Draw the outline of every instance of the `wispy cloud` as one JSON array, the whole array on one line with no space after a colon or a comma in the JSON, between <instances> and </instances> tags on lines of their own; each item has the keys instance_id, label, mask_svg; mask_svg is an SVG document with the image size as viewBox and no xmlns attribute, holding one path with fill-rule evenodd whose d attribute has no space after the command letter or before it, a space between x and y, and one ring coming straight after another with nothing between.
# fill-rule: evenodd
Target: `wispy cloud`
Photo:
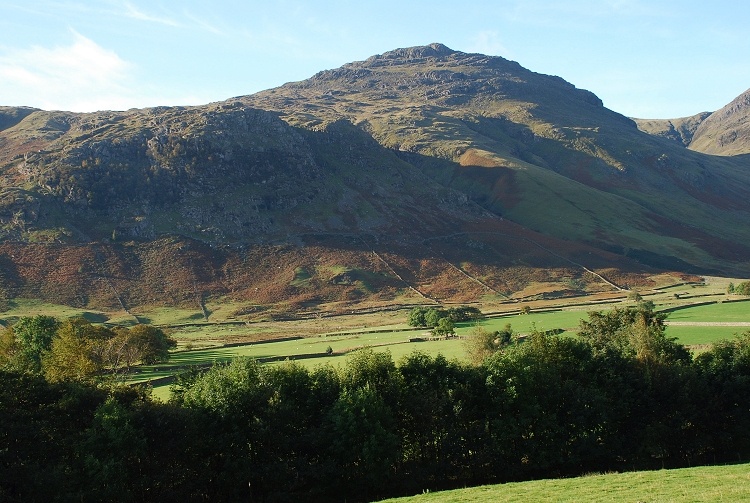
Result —
<instances>
[{"instance_id":1,"label":"wispy cloud","mask_svg":"<svg viewBox=\"0 0 750 503\"><path fill-rule=\"evenodd\" d=\"M7 105L30 105L48 109L61 109L75 111L89 111L106 108L127 108L130 104L130 93L128 85L133 66L115 53L100 46L93 41L72 30L73 39L72 44L49 48L38 46L22 49L6 48L0 52L0 96L13 96L18 102Z\"/></svg>"},{"instance_id":2,"label":"wispy cloud","mask_svg":"<svg viewBox=\"0 0 750 503\"><path fill-rule=\"evenodd\" d=\"M184 15L190 22L193 27L196 27L202 30L215 35L226 35L226 30L220 28L211 23L207 20L199 17L189 12L185 12Z\"/></svg>"},{"instance_id":3,"label":"wispy cloud","mask_svg":"<svg viewBox=\"0 0 750 503\"><path fill-rule=\"evenodd\" d=\"M124 1L121 5L120 15L136 21L159 24L166 26L191 30L197 30L217 35L225 35L226 31L210 21L205 17L195 14L185 9L180 13L174 12L163 12L156 14L145 9L129 1Z\"/></svg>"},{"instance_id":4,"label":"wispy cloud","mask_svg":"<svg viewBox=\"0 0 750 503\"><path fill-rule=\"evenodd\" d=\"M151 14L144 11L130 2L124 2L123 4L125 16L133 19L143 21L160 24L168 26L179 27L181 23L170 17Z\"/></svg>"},{"instance_id":5,"label":"wispy cloud","mask_svg":"<svg viewBox=\"0 0 750 503\"><path fill-rule=\"evenodd\" d=\"M486 30L478 33L471 39L469 51L483 54L510 57L509 51L501 42L499 34L496 31Z\"/></svg>"}]
</instances>

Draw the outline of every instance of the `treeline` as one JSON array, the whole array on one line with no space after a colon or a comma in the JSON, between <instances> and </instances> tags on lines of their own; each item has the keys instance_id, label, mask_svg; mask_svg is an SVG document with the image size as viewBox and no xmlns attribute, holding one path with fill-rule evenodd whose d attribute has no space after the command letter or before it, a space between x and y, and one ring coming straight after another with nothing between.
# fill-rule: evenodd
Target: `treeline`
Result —
<instances>
[{"instance_id":1,"label":"treeline","mask_svg":"<svg viewBox=\"0 0 750 503\"><path fill-rule=\"evenodd\" d=\"M239 359L206 372L184 375L175 386L170 404L155 403L137 389L92 387L68 379L52 383L35 373L3 372L0 396L0 501L371 501L380 498L469 485L591 473L750 460L750 331L718 344L696 357L664 335L664 316L642 307L591 314L576 339L535 333L522 342L512 336L476 366L414 352L396 364L388 354L365 350L352 354L342 367L320 366L311 371L292 362L277 366L262 365L248 359Z\"/></svg>"},{"instance_id":2,"label":"treeline","mask_svg":"<svg viewBox=\"0 0 750 503\"><path fill-rule=\"evenodd\" d=\"M747 281L734 285L734 283L729 283L727 290L727 293L731 294L742 295L750 296L750 281Z\"/></svg>"},{"instance_id":3,"label":"treeline","mask_svg":"<svg viewBox=\"0 0 750 503\"><path fill-rule=\"evenodd\" d=\"M84 381L96 381L103 377L112 377L129 372L132 366L138 363L156 363L169 359L169 349L176 347L176 341L157 328L149 325L140 324L131 328L94 325L84 318L73 318L62 321L50 316L39 315L30 317L21 317L15 324L0 331L0 367L10 371L42 374L50 382L69 380Z\"/></svg>"},{"instance_id":4,"label":"treeline","mask_svg":"<svg viewBox=\"0 0 750 503\"><path fill-rule=\"evenodd\" d=\"M433 307L427 307L417 306L412 309L407 318L407 323L413 327L420 327L431 328L431 334L438 336L454 335L455 324L458 322L473 321L480 320L483 316L481 312L478 308L470 306L461 306L444 309Z\"/></svg>"}]
</instances>

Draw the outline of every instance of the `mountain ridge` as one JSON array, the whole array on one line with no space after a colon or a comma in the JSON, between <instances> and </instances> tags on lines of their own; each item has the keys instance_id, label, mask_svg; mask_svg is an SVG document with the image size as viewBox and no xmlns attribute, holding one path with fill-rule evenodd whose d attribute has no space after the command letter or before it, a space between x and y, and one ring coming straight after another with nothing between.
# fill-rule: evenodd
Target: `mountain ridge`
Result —
<instances>
[{"instance_id":1,"label":"mountain ridge","mask_svg":"<svg viewBox=\"0 0 750 503\"><path fill-rule=\"evenodd\" d=\"M728 104L706 118L698 127L689 148L705 153L719 155L737 155L750 153L750 88Z\"/></svg>"}]
</instances>

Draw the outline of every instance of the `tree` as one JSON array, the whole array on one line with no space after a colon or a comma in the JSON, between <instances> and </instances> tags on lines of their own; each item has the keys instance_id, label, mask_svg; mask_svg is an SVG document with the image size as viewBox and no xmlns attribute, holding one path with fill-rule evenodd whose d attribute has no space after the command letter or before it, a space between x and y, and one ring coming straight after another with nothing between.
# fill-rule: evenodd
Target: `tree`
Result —
<instances>
[{"instance_id":1,"label":"tree","mask_svg":"<svg viewBox=\"0 0 750 503\"><path fill-rule=\"evenodd\" d=\"M636 307L616 308L606 313L598 312L589 312L589 321L581 320L579 327L579 335L587 339L597 351L615 350L629 356L633 356L640 352L643 357L649 344L654 351L658 345L661 351L669 351L668 346L679 346L673 343L674 339L667 339L664 334L666 314L655 312L650 305L642 304Z\"/></svg>"},{"instance_id":2,"label":"tree","mask_svg":"<svg viewBox=\"0 0 750 503\"><path fill-rule=\"evenodd\" d=\"M148 325L139 324L129 329L123 328L114 329L115 336L106 342L104 363L115 373L122 369L128 372L133 364L140 362L147 364L159 363L169 359L169 349L176 347L176 341L168 336L161 329Z\"/></svg>"},{"instance_id":3,"label":"tree","mask_svg":"<svg viewBox=\"0 0 750 503\"><path fill-rule=\"evenodd\" d=\"M750 422L750 410L747 399L750 394L750 331L746 331L730 340L723 340L716 343L708 350L698 355L695 360L695 365L708 388L705 401L700 405L709 412L706 427L706 434L709 438L708 444L712 446L727 459L747 459L750 454L750 431L747 426Z\"/></svg>"},{"instance_id":4,"label":"tree","mask_svg":"<svg viewBox=\"0 0 750 503\"><path fill-rule=\"evenodd\" d=\"M170 356L169 350L176 348L177 342L166 334L161 329L148 325L144 325L140 324L130 329L130 335L137 340L142 351L140 360L146 364L150 364L162 362L168 360Z\"/></svg>"},{"instance_id":5,"label":"tree","mask_svg":"<svg viewBox=\"0 0 750 503\"><path fill-rule=\"evenodd\" d=\"M746 282L742 282L735 286L733 293L739 295L741 295L750 296L750 281L744 281Z\"/></svg>"},{"instance_id":6,"label":"tree","mask_svg":"<svg viewBox=\"0 0 750 503\"><path fill-rule=\"evenodd\" d=\"M426 309L421 307L414 307L410 312L408 318L408 322L409 326L418 327L422 327L426 326L425 315Z\"/></svg>"},{"instance_id":7,"label":"tree","mask_svg":"<svg viewBox=\"0 0 750 503\"><path fill-rule=\"evenodd\" d=\"M328 421L332 440L328 447L328 456L336 465L341 478L340 492L350 497L366 495L368 500L381 499L373 497L387 492L388 477L393 471L393 467L400 456L397 426L393 411L375 387L366 385L362 387L344 389L331 410Z\"/></svg>"},{"instance_id":8,"label":"tree","mask_svg":"<svg viewBox=\"0 0 750 503\"><path fill-rule=\"evenodd\" d=\"M447 317L443 317L438 319L436 326L433 328L432 333L435 336L445 337L455 335L454 328L455 330L455 325L451 319Z\"/></svg>"},{"instance_id":9,"label":"tree","mask_svg":"<svg viewBox=\"0 0 750 503\"><path fill-rule=\"evenodd\" d=\"M446 314L445 312L439 309L433 308L429 308L425 313L425 326L433 328L437 326L441 318L445 318Z\"/></svg>"},{"instance_id":10,"label":"tree","mask_svg":"<svg viewBox=\"0 0 750 503\"><path fill-rule=\"evenodd\" d=\"M0 347L1 358L5 361L5 365L16 370L37 373L41 371L41 363L42 355L51 350L52 340L60 323L54 317L41 315L30 317L21 317L12 327L6 328L1 336Z\"/></svg>"},{"instance_id":11,"label":"tree","mask_svg":"<svg viewBox=\"0 0 750 503\"><path fill-rule=\"evenodd\" d=\"M446 314L454 323L461 322L483 319L483 315L479 309L475 307L469 306L461 306L449 308Z\"/></svg>"},{"instance_id":12,"label":"tree","mask_svg":"<svg viewBox=\"0 0 750 503\"><path fill-rule=\"evenodd\" d=\"M377 352L370 348L364 348L348 356L346 366L341 372L341 383L343 389L356 389L369 387L385 398L387 403L395 403L399 387L397 370L389 351Z\"/></svg>"},{"instance_id":13,"label":"tree","mask_svg":"<svg viewBox=\"0 0 750 503\"><path fill-rule=\"evenodd\" d=\"M515 335L510 324L506 324L502 331L488 331L480 326L474 327L464 342L464 346L471 362L476 365L481 364L483 360L496 352L511 343Z\"/></svg>"},{"instance_id":14,"label":"tree","mask_svg":"<svg viewBox=\"0 0 750 503\"><path fill-rule=\"evenodd\" d=\"M82 460L84 477L94 483L88 484L93 494L87 495L93 499L125 502L130 501L142 501L144 494L138 494L139 487L136 481L141 480L144 475L141 471L141 460L147 456L145 436L135 424L135 410L110 397L96 409L91 425L82 433L82 440L78 447L79 455Z\"/></svg>"},{"instance_id":15,"label":"tree","mask_svg":"<svg viewBox=\"0 0 750 503\"><path fill-rule=\"evenodd\" d=\"M24 365L18 363L22 363L19 357L21 351L12 328L13 327L5 327L0 332L0 369L11 371L23 371Z\"/></svg>"},{"instance_id":16,"label":"tree","mask_svg":"<svg viewBox=\"0 0 750 503\"><path fill-rule=\"evenodd\" d=\"M641 302L643 299L642 295L638 292L634 290L630 291L627 297L628 299L637 303Z\"/></svg>"},{"instance_id":17,"label":"tree","mask_svg":"<svg viewBox=\"0 0 750 503\"><path fill-rule=\"evenodd\" d=\"M45 376L50 382L54 382L70 380L85 381L92 379L104 369L107 342L114 337L114 333L108 328L101 326L95 326L83 318L74 318L61 323L52 342L50 351L42 357L42 370Z\"/></svg>"}]
</instances>

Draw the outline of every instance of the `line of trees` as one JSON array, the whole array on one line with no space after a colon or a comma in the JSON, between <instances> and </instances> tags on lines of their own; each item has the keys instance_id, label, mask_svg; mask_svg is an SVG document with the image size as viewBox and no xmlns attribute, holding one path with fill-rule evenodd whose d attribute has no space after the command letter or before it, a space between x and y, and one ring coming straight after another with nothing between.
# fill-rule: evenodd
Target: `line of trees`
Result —
<instances>
[{"instance_id":1,"label":"line of trees","mask_svg":"<svg viewBox=\"0 0 750 503\"><path fill-rule=\"evenodd\" d=\"M129 372L135 363L150 364L168 360L170 349L176 347L176 341L156 327L140 324L131 328L94 325L84 318L74 318L60 321L50 316L39 315L31 317L21 317L16 323L0 332L0 366L11 371L42 374L50 382L69 380L92 381L105 376L115 376Z\"/></svg>"},{"instance_id":2,"label":"line of trees","mask_svg":"<svg viewBox=\"0 0 750 503\"><path fill-rule=\"evenodd\" d=\"M746 281L740 283L736 285L733 283L729 283L727 293L731 294L742 295L750 296L750 281Z\"/></svg>"},{"instance_id":3,"label":"line of trees","mask_svg":"<svg viewBox=\"0 0 750 503\"><path fill-rule=\"evenodd\" d=\"M171 403L157 403L135 388L84 386L73 379L47 380L40 374L4 371L0 377L0 501L371 501L380 498L477 484L612 471L750 460L750 331L717 345L695 357L664 334L664 316L641 307L591 314L576 338L533 333L522 343L510 333L506 344L493 344L479 365L466 364L416 352L395 363L389 354L366 349L350 355L342 367L322 366L309 370L291 361L274 367L243 358L201 373L185 374L174 387Z\"/></svg>"},{"instance_id":4,"label":"line of trees","mask_svg":"<svg viewBox=\"0 0 750 503\"><path fill-rule=\"evenodd\" d=\"M459 322L474 321L481 319L483 316L481 312L478 308L471 306L464 306L452 307L447 310L435 307L427 307L417 306L412 309L408 315L407 322L411 327L419 327L430 328L433 335L440 336L448 336L454 334L455 324Z\"/></svg>"}]
</instances>

